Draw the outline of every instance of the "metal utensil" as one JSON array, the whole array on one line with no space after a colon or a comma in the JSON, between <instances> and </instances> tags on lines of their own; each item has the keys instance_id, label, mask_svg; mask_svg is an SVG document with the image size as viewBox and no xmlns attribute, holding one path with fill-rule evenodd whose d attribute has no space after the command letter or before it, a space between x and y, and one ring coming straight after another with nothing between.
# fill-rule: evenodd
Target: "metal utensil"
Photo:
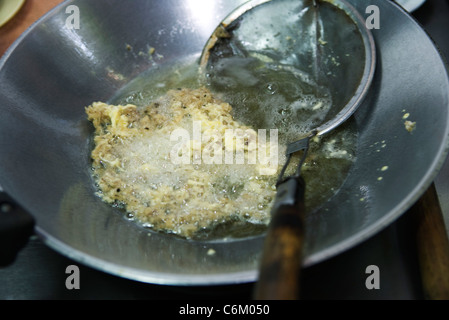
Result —
<instances>
[{"instance_id":1,"label":"metal utensil","mask_svg":"<svg viewBox=\"0 0 449 320\"><path fill-rule=\"evenodd\" d=\"M255 294L257 299L266 298L293 299L299 296L298 286L304 235L304 200L305 184L301 176L301 169L307 155L311 138L331 131L349 118L361 103L367 93L373 79L375 67L375 47L373 37L358 12L345 1L254 0L246 3L233 12L217 27L204 48L200 61L201 69L211 77L217 65L223 60L235 57L254 58L280 69L307 71L316 86L327 86L326 77L332 76L335 68L347 70L350 63L336 62L335 57L328 58L329 52L336 52L333 46L341 44L334 42L327 45L328 29L352 32L347 40L352 43L345 55L357 57L360 68L352 75L353 81L345 82L346 78L341 78L344 95L334 105L323 123L314 124L300 134L301 138L288 144L286 154L287 160L282 170L277 183L277 196L272 208L272 219L265 243L258 285ZM293 155L299 151L303 153L295 173L289 177L283 178ZM330 59L334 64L325 63ZM290 40L286 42L282 38Z\"/></svg>"}]
</instances>

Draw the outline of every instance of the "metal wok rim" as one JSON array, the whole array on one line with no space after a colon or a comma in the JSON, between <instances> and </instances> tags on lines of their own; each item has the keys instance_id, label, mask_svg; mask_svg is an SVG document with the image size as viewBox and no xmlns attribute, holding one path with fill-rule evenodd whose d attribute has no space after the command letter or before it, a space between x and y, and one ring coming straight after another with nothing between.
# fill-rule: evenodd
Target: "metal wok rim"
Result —
<instances>
[{"instance_id":1,"label":"metal wok rim","mask_svg":"<svg viewBox=\"0 0 449 320\"><path fill-rule=\"evenodd\" d=\"M124 267L112 262L105 261L75 249L53 237L37 225L35 231L38 237L48 246L63 255L80 263L111 274L129 279L148 283L166 285L194 285L198 286L232 284L236 284L257 281L258 270L210 275L195 275L154 272ZM420 182L398 205L382 218L363 230L344 240L322 251L312 255L304 261L304 266L307 267L339 254L361 243L374 235L389 225L407 210L422 194L431 184L437 175L439 170L444 163L449 152L449 127L445 133L445 142L440 146L437 156L429 167L427 173ZM66 0L48 12L29 27L7 50L0 59L0 70L2 69L11 54L35 27L50 16L61 7L73 1ZM446 87L449 87L449 80L448 69L446 66ZM415 24L419 26L415 19L409 19ZM430 37L426 34L427 38L433 43Z\"/></svg>"}]
</instances>

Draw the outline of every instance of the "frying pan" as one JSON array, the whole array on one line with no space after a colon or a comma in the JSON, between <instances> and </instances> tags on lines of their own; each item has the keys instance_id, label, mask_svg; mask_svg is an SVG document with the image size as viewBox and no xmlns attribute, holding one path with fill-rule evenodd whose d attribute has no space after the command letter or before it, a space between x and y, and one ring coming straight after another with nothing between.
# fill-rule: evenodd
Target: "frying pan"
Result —
<instances>
[{"instance_id":1,"label":"frying pan","mask_svg":"<svg viewBox=\"0 0 449 320\"><path fill-rule=\"evenodd\" d=\"M95 101L107 101L130 81L143 72L185 57L197 55L220 20L244 1L198 1L172 0L162 1L136 0L132 2L100 0L75 0L62 3L25 32L3 57L0 63L0 182L4 190L35 218L35 232L52 248L78 262L112 274L140 281L159 284L198 285L242 283L256 280L259 260L263 243L263 236L227 241L189 241L158 233L149 233L97 198L89 171L90 138L92 130L85 117L84 107ZM377 6L381 13L380 30L372 30L378 49L378 64L373 84L368 96L352 118L358 130L357 158L342 188L318 210L306 217L307 231L304 266L311 265L338 254L370 237L391 223L410 207L432 182L447 155L449 130L449 87L447 70L434 44L416 22L393 2L374 0L369 3ZM80 29L68 28L66 24L69 14L65 11L69 5L76 5L80 12ZM405 111L418 125L412 133L404 129L403 118ZM367 6L360 1L349 1L364 15ZM155 55L150 58L145 54L149 47L156 48Z\"/></svg>"}]
</instances>

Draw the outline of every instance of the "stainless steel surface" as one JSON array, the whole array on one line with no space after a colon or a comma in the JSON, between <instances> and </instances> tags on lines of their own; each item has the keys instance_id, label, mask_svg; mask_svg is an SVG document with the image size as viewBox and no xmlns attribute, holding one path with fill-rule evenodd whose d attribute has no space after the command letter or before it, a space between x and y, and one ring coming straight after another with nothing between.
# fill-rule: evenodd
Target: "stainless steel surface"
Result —
<instances>
[{"instance_id":1,"label":"stainless steel surface","mask_svg":"<svg viewBox=\"0 0 449 320\"><path fill-rule=\"evenodd\" d=\"M376 65L376 50L373 37L362 16L351 4L344 0L336 0L322 1L318 7L308 0L250 0L230 13L219 25L205 46L200 59L201 66L208 66L209 70L223 59L236 56L245 58L252 57L260 57L269 64L290 70L297 70L299 75L305 73L319 86L324 86L330 90L333 101L333 106L324 120L307 129L319 135L323 135L333 130L347 120L360 105L367 94L373 79ZM229 27L232 40L221 41L219 33ZM301 39L299 41L284 39ZM345 79L343 84L341 78Z\"/></svg>"},{"instance_id":2,"label":"stainless steel surface","mask_svg":"<svg viewBox=\"0 0 449 320\"><path fill-rule=\"evenodd\" d=\"M442 55L445 57L446 65L449 57L449 38L448 38L445 30L447 30L449 26L449 21L447 18L449 14L449 1L442 1L432 0L430 1L425 1L422 7L413 12L413 16L423 25L426 31L436 43ZM439 198L448 234L449 236L449 159L447 159L435 180L435 184Z\"/></svg>"},{"instance_id":3,"label":"stainless steel surface","mask_svg":"<svg viewBox=\"0 0 449 320\"><path fill-rule=\"evenodd\" d=\"M21 37L0 62L0 101L2 116L0 120L0 179L2 187L37 218L37 232L48 245L76 261L106 272L140 281L164 284L204 284L237 283L255 280L262 237L230 242L192 242L157 234L150 235L95 198L89 173L89 127L85 120L84 107L96 100L108 100L119 89L141 72L158 64L167 63L188 55L197 55L217 23L242 1L204 1L198 11L198 1L159 1L134 0L132 4L102 0L92 1L67 1L47 15ZM373 1L382 11L381 30L373 30L379 56L379 64L370 93L355 115L354 120L359 129L358 158L342 190L318 212L308 217L306 265L310 266L340 253L362 242L386 227L410 207L437 175L447 153L449 126L447 72L433 43L417 23L392 3L381 0ZM77 5L81 13L80 30L65 27L67 16L64 9L71 4ZM403 128L403 110L411 114L409 119L417 122L417 129L411 134ZM147 51L148 46L154 47L159 55L153 60L138 53ZM365 5L358 1L350 1L361 12L365 12ZM216 251L215 255L206 254L211 247ZM384 165L390 167L386 172L379 171Z\"/></svg>"},{"instance_id":4,"label":"stainless steel surface","mask_svg":"<svg viewBox=\"0 0 449 320\"><path fill-rule=\"evenodd\" d=\"M427 0L396 0L396 2L409 12L412 12L416 10L423 5L426 1Z\"/></svg>"}]
</instances>

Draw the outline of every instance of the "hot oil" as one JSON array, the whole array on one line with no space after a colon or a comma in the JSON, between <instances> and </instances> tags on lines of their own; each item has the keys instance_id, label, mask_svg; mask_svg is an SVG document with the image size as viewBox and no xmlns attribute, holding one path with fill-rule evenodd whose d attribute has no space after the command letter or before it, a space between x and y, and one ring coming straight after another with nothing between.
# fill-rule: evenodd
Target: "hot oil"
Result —
<instances>
[{"instance_id":1,"label":"hot oil","mask_svg":"<svg viewBox=\"0 0 449 320\"><path fill-rule=\"evenodd\" d=\"M171 65L157 65L132 81L119 91L108 103L113 104L133 104L139 107L143 107L149 105L157 98L166 94L170 90L181 88L196 88L201 85L201 81L198 72L197 56L192 56Z\"/></svg>"},{"instance_id":2,"label":"hot oil","mask_svg":"<svg viewBox=\"0 0 449 320\"><path fill-rule=\"evenodd\" d=\"M306 133L317 127L325 121L326 117L332 106L332 99L329 91L324 87L318 85L304 72L296 68L266 63L257 58L230 57L221 59L211 67L207 75L207 82L213 92L219 93L223 99L232 105L237 119L256 128L277 129L282 133L281 139L283 144L297 140Z\"/></svg>"},{"instance_id":3,"label":"hot oil","mask_svg":"<svg viewBox=\"0 0 449 320\"><path fill-rule=\"evenodd\" d=\"M280 152L284 151L286 145L297 140L329 119L329 114L336 114L331 94L328 89L315 83L309 74L291 66L283 66L265 62L258 58L242 58L233 56L226 58L222 58L210 68L207 75L208 83L212 91L221 95L222 99L232 104L235 118L258 129L277 129L279 133ZM307 212L312 212L316 210L339 190L345 180L356 157L355 150L357 139L357 133L354 123L349 121L323 137L318 137L312 140L308 158L302 169L303 176L306 182L306 193L305 197ZM280 165L285 161L284 153L279 155ZM297 169L291 166L286 174L291 174ZM293 160L293 164L298 164L298 158Z\"/></svg>"},{"instance_id":4,"label":"hot oil","mask_svg":"<svg viewBox=\"0 0 449 320\"><path fill-rule=\"evenodd\" d=\"M123 89L108 103L113 104L134 104L142 107L148 105L158 97L164 95L169 89L208 87L218 98L231 104L234 118L241 123L251 126L255 129L277 129L279 134L279 165L282 166L285 159L285 146L325 120L327 114L332 107L332 98L326 88L317 86L305 72L262 63L259 59L244 59L234 58L224 59L222 63L205 75L199 72L197 57L192 57L175 65L153 69L136 79ZM321 138L312 140L309 155L303 168L303 175L306 182L306 207L309 215L318 209L336 193L343 184L355 158L355 148L357 137L355 126L350 122ZM248 222L237 215L232 222L218 223L198 232L197 239L238 238L256 235L266 230L266 224ZM217 189L217 192L225 192L233 190L224 186ZM252 210L269 210L269 208L252 208ZM273 176L273 184L278 177ZM238 185L233 189L238 190Z\"/></svg>"}]
</instances>

